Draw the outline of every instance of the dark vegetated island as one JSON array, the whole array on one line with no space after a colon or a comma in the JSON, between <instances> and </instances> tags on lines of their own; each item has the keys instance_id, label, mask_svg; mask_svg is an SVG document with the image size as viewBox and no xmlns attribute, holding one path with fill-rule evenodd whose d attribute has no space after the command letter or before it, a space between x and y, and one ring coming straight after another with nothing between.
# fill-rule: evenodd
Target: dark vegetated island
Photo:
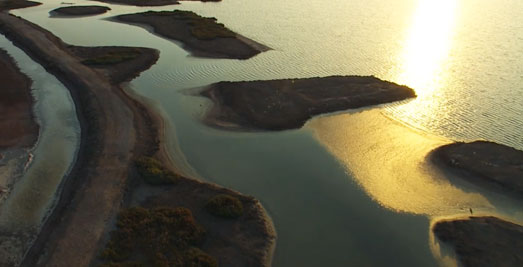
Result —
<instances>
[{"instance_id":1,"label":"dark vegetated island","mask_svg":"<svg viewBox=\"0 0 523 267\"><path fill-rule=\"evenodd\" d=\"M180 41L186 49L196 56L216 58L248 59L262 52L269 50L269 48L265 46L229 30L223 24L217 23L216 18L206 18L189 11L173 10L175 11L150 11L141 13L121 15L114 18L118 21L134 24L151 26L155 33L165 38Z\"/></svg>"},{"instance_id":2,"label":"dark vegetated island","mask_svg":"<svg viewBox=\"0 0 523 267\"><path fill-rule=\"evenodd\" d=\"M63 16L83 16L96 15L105 13L110 10L112 10L108 7L100 6L94 6L90 5L92 6L72 6L62 7L55 9L50 12L53 16L55 14Z\"/></svg>"},{"instance_id":3,"label":"dark vegetated island","mask_svg":"<svg viewBox=\"0 0 523 267\"><path fill-rule=\"evenodd\" d=\"M487 184L488 186L503 190L506 192L514 193L519 196L523 196L523 151L518 150L504 145L486 141L474 141L476 142L466 143L458 142L442 146L434 150L431 156L434 162L459 171L465 174L463 177L473 182L481 184Z\"/></svg>"},{"instance_id":4,"label":"dark vegetated island","mask_svg":"<svg viewBox=\"0 0 523 267\"><path fill-rule=\"evenodd\" d=\"M113 3L126 5L141 6L160 6L171 5L180 4L179 1L190 1L211 2L219 2L222 0L94 0L96 1L108 3Z\"/></svg>"},{"instance_id":5,"label":"dark vegetated island","mask_svg":"<svg viewBox=\"0 0 523 267\"><path fill-rule=\"evenodd\" d=\"M308 120L315 115L343 110L363 107L402 100L416 96L414 91L409 87L382 80L372 76L332 76L321 78L292 79L261 81L235 82L220 82L209 86L200 94L209 98L214 102L214 106L206 115L204 119L206 123L212 126L234 130L280 130L300 128Z\"/></svg>"},{"instance_id":6,"label":"dark vegetated island","mask_svg":"<svg viewBox=\"0 0 523 267\"><path fill-rule=\"evenodd\" d=\"M28 147L33 145L36 141L38 137L39 127L35 121L33 115L33 97L31 93L31 88L32 82L25 74L21 72L12 58L4 50L0 49L0 82L1 80L0 93L0 149L10 148L15 146L22 147Z\"/></svg>"},{"instance_id":7,"label":"dark vegetated island","mask_svg":"<svg viewBox=\"0 0 523 267\"><path fill-rule=\"evenodd\" d=\"M32 1L18 0L7 0L3 1L0 1L0 11L2 11L16 9L31 7L41 5L41 3Z\"/></svg>"},{"instance_id":8,"label":"dark vegetated island","mask_svg":"<svg viewBox=\"0 0 523 267\"><path fill-rule=\"evenodd\" d=\"M434 225L433 230L434 234L442 241L451 245L455 248L458 259L465 267L478 267L503 266L507 267L511 266L516 267L523 266L523 226L508 222L495 217L469 217L468 219L450 220L446 220L438 222Z\"/></svg>"},{"instance_id":9,"label":"dark vegetated island","mask_svg":"<svg viewBox=\"0 0 523 267\"><path fill-rule=\"evenodd\" d=\"M94 0L96 1L113 4L133 5L134 6L158 6L173 5L178 4L180 3L176 0Z\"/></svg>"}]
</instances>

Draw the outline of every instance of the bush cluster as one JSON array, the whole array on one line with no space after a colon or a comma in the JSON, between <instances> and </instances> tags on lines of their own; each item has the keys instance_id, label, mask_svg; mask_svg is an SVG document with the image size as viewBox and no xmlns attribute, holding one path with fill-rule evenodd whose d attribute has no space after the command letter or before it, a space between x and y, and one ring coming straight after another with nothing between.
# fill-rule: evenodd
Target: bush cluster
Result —
<instances>
[{"instance_id":1,"label":"bush cluster","mask_svg":"<svg viewBox=\"0 0 523 267\"><path fill-rule=\"evenodd\" d=\"M171 171L165 168L160 162L153 158L149 157L142 157L135 162L138 172L145 182L152 185L164 185L171 184L175 183L178 178L178 176Z\"/></svg>"},{"instance_id":2,"label":"bush cluster","mask_svg":"<svg viewBox=\"0 0 523 267\"><path fill-rule=\"evenodd\" d=\"M197 248L202 242L205 236L205 230L195 220L190 210L183 208L161 208L147 209L139 207L133 207L120 212L116 225L117 229L111 233L111 238L101 256L104 261L103 267L130 266L176 266L213 267L217 266L217 261L209 255Z\"/></svg>"},{"instance_id":3,"label":"bush cluster","mask_svg":"<svg viewBox=\"0 0 523 267\"><path fill-rule=\"evenodd\" d=\"M207 211L216 216L227 218L236 218L240 217L243 213L243 205L241 201L237 198L229 195L224 194L220 194L213 197L206 203L206 207Z\"/></svg>"}]
</instances>

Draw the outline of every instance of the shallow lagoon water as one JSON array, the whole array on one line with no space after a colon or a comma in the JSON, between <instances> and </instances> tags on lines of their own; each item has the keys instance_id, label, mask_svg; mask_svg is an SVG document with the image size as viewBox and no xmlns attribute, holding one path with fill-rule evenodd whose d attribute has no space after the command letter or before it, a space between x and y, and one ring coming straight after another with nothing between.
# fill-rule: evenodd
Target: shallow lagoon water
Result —
<instances>
[{"instance_id":1,"label":"shallow lagoon water","mask_svg":"<svg viewBox=\"0 0 523 267\"><path fill-rule=\"evenodd\" d=\"M10 190L8 198L0 205L0 265L5 264L4 260L8 257L17 257L17 253L22 253L35 236L41 223L45 219L55 202L57 189L60 185L63 177L67 174L75 159L80 137L80 129L76 114L75 108L68 90L53 76L46 72L40 65L36 63L4 37L0 35L0 46L14 58L21 70L33 80L32 91L35 101L34 111L40 127L38 142L24 156L24 167L17 175L14 185ZM9 246L14 246L17 252L6 250ZM17 242L13 242L18 237L23 238ZM31 154L30 161L26 159Z\"/></svg>"},{"instance_id":2,"label":"shallow lagoon water","mask_svg":"<svg viewBox=\"0 0 523 267\"><path fill-rule=\"evenodd\" d=\"M182 94L184 89L202 86L222 80L248 80L355 74L372 75L412 86L420 97L414 100L382 107L385 114L411 127L423 130L417 136L433 134L459 140L488 139L523 149L523 134L521 130L523 109L522 68L521 47L523 32L517 10L523 10L519 1L430 1L426 0L378 1L332 1L328 4L311 1L250 1L229 0L219 3L185 2L181 5L150 9L165 10L176 8L193 10L203 15L213 16L232 29L274 49L246 61L201 59L192 57L173 42L161 39L138 27L100 20L105 17L144 10L144 8L109 5L113 10L107 15L74 19L49 19L47 12L59 5L59 1L49 1L42 6L13 12L48 29L69 43L80 45L127 45L152 47L161 50L161 58L156 65L128 85L132 90L149 98L165 115L170 125L171 147L183 153L182 169L202 178L259 198L272 216L279 236L274 258L274 266L312 266L383 265L430 266L439 264L432 254L434 245L429 232L430 220L434 217L466 212L469 205L489 213L497 212L521 222L521 212L511 201L476 193L471 184L456 185L443 182L450 191L444 201L428 206L420 202L413 208L398 207L395 203L397 197L382 198L366 184L388 185L372 173L379 168L388 169L379 173L385 176L401 167L395 159L410 151L389 151L387 146L375 147L369 142L347 142L369 152L348 160L338 153L347 143L342 137L359 124L340 115L320 117L305 129L273 133L232 133L208 128L198 121L208 101ZM401 194L401 190L415 191L427 185L421 182L405 188L401 183L416 179L406 170L407 180L397 175L394 193ZM422 178L441 189L436 170L421 172ZM326 125L335 121L337 138L320 138L319 132L327 133L334 128L320 125L323 119ZM408 158L423 164L424 158L420 151ZM467 201L455 201L462 195L471 196ZM420 141L426 149L434 143ZM382 113L367 117L381 119ZM377 142L385 136L373 135ZM449 139L441 138L436 142L446 143ZM384 160L376 156L390 157Z\"/></svg>"}]
</instances>

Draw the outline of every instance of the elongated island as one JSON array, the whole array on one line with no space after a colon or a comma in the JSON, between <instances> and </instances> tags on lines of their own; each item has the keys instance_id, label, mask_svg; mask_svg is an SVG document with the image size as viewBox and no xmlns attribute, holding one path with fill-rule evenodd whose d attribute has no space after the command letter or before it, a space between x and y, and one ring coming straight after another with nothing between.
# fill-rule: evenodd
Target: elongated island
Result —
<instances>
[{"instance_id":1,"label":"elongated island","mask_svg":"<svg viewBox=\"0 0 523 267\"><path fill-rule=\"evenodd\" d=\"M330 76L332 77L238 82L220 82L209 86L203 89L200 94L212 100L214 105L206 114L204 120L208 125L231 130L283 130L300 128L310 118L319 114L364 107L407 99L416 96L415 92L409 87L382 80L372 76Z\"/></svg>"}]
</instances>

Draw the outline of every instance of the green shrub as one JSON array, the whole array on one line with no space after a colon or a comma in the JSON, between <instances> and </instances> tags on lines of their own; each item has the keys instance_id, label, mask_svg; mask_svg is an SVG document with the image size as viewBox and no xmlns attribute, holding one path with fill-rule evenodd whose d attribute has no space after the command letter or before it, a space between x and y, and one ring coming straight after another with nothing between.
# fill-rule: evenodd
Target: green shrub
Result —
<instances>
[{"instance_id":1,"label":"green shrub","mask_svg":"<svg viewBox=\"0 0 523 267\"><path fill-rule=\"evenodd\" d=\"M124 210L119 214L116 225L117 229L111 233L111 238L100 257L105 261L104 266L210 266L217 261L195 247L201 244L205 236L205 230L195 220L190 210L183 208L161 208L147 209L139 207L135 207Z\"/></svg>"},{"instance_id":2,"label":"green shrub","mask_svg":"<svg viewBox=\"0 0 523 267\"><path fill-rule=\"evenodd\" d=\"M171 184L175 183L178 178L178 176L171 171L166 169L160 162L153 158L149 157L142 157L135 162L138 172L145 182L152 185L162 185Z\"/></svg>"},{"instance_id":3,"label":"green shrub","mask_svg":"<svg viewBox=\"0 0 523 267\"><path fill-rule=\"evenodd\" d=\"M223 194L215 196L209 200L206 204L206 209L212 214L216 216L228 218L235 218L240 217L243 213L243 205L241 201L237 198L229 195Z\"/></svg>"}]
</instances>

